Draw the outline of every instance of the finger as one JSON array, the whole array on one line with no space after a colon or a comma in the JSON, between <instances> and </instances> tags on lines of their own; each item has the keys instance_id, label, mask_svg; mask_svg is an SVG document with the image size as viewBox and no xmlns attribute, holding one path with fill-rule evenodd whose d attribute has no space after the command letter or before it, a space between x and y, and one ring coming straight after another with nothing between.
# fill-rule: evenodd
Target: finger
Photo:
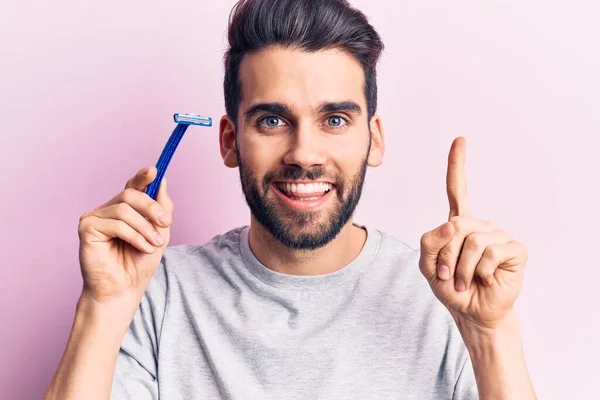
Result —
<instances>
[{"instance_id":1,"label":"finger","mask_svg":"<svg viewBox=\"0 0 600 400\"><path fill-rule=\"evenodd\" d=\"M455 234L447 244L440 250L437 262L438 272L439 279L448 280L454 277L456 268L463 244L466 238L470 235L476 232L492 232L498 230L496 226L492 222L468 217L453 217L450 221L453 225L455 229Z\"/></svg>"},{"instance_id":2,"label":"finger","mask_svg":"<svg viewBox=\"0 0 600 400\"><path fill-rule=\"evenodd\" d=\"M138 171L135 175L126 182L124 189L132 188L141 191L145 191L147 185L151 183L155 179L157 172L156 167L152 166L146 166Z\"/></svg>"},{"instance_id":3,"label":"finger","mask_svg":"<svg viewBox=\"0 0 600 400\"><path fill-rule=\"evenodd\" d=\"M156 202L162 206L165 211L165 217L167 222L166 226L157 228L162 237L164 237L168 242L170 239L170 226L172 222L173 208L173 203L167 191L166 177L163 177L157 193Z\"/></svg>"},{"instance_id":4,"label":"finger","mask_svg":"<svg viewBox=\"0 0 600 400\"><path fill-rule=\"evenodd\" d=\"M472 282L476 268L481 260L486 249L493 245L506 244L512 241L513 237L509 232L500 230L492 232L476 232L467 236L462 247L456 270L455 279L455 287L457 291L463 291L468 289ZM486 283L490 281L493 271L489 274L487 268L485 276L480 276Z\"/></svg>"},{"instance_id":5,"label":"finger","mask_svg":"<svg viewBox=\"0 0 600 400\"><path fill-rule=\"evenodd\" d=\"M166 176L164 176L159 187L157 195L156 201L163 209L167 217L168 217L169 223L172 221L173 208L173 203L171 198L167 190L167 181Z\"/></svg>"},{"instance_id":6,"label":"finger","mask_svg":"<svg viewBox=\"0 0 600 400\"><path fill-rule=\"evenodd\" d=\"M517 272L519 268L523 268L526 264L528 256L526 247L521 243L516 241L512 241L502 244L494 244L487 247L484 252L476 267L475 274L480 277L482 281L489 285L493 284L496 277L496 270L501 269L507 271Z\"/></svg>"},{"instance_id":7,"label":"finger","mask_svg":"<svg viewBox=\"0 0 600 400\"><path fill-rule=\"evenodd\" d=\"M467 195L467 187L465 167L466 149L466 141L462 136L454 140L451 147L448 158L448 165L446 183L447 194L450 208L449 219L455 216L469 215L469 205Z\"/></svg>"},{"instance_id":8,"label":"finger","mask_svg":"<svg viewBox=\"0 0 600 400\"><path fill-rule=\"evenodd\" d=\"M114 204L126 203L154 224L164 228L168 227L171 221L170 214L163 205L153 199L145 193L133 188L128 188L116 195L111 201L107 203L107 207Z\"/></svg>"},{"instance_id":9,"label":"finger","mask_svg":"<svg viewBox=\"0 0 600 400\"><path fill-rule=\"evenodd\" d=\"M439 251L446 245L453 236L455 232L454 224L446 222L434 230L425 233L421 238L420 245L420 255L419 266L422 273L429 282L436 278L436 269Z\"/></svg>"},{"instance_id":10,"label":"finger","mask_svg":"<svg viewBox=\"0 0 600 400\"><path fill-rule=\"evenodd\" d=\"M144 237L149 242L159 247L164 245L166 241L161 235L153 224L129 204L123 202L121 203L115 204L93 212L91 214L103 219L111 219L123 221L129 226Z\"/></svg>"},{"instance_id":11,"label":"finger","mask_svg":"<svg viewBox=\"0 0 600 400\"><path fill-rule=\"evenodd\" d=\"M151 183L155 178L157 171L155 167L152 166L148 166L141 169L131 178L126 182L125 186L124 191L129 189L136 190L141 192L145 192L147 185ZM121 192L111 199L103 204L95 208L94 210L100 209L118 203L122 201Z\"/></svg>"},{"instance_id":12,"label":"finger","mask_svg":"<svg viewBox=\"0 0 600 400\"><path fill-rule=\"evenodd\" d=\"M122 220L100 218L94 215L89 215L82 223L82 230L90 232L92 235L96 236L100 235L104 241L108 239L118 238L144 253L151 254L156 251L156 247L146 240L143 235L138 232Z\"/></svg>"}]
</instances>

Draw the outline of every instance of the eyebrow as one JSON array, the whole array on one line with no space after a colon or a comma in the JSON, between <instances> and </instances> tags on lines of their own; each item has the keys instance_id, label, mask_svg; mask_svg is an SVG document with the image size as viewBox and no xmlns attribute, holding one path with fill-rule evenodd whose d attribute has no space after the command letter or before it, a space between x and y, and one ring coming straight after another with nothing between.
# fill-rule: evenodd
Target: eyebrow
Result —
<instances>
[{"instance_id":1,"label":"eyebrow","mask_svg":"<svg viewBox=\"0 0 600 400\"><path fill-rule=\"evenodd\" d=\"M292 114L292 110L289 106L282 103L258 103L253 105L246 110L244 114L245 114L246 119L249 119L253 116L260 112L266 112L276 114Z\"/></svg>"},{"instance_id":2,"label":"eyebrow","mask_svg":"<svg viewBox=\"0 0 600 400\"><path fill-rule=\"evenodd\" d=\"M322 103L318 109L319 113L343 112L351 113L359 115L362 113L361 107L356 103L352 101L343 101L339 102L328 102Z\"/></svg>"},{"instance_id":3,"label":"eyebrow","mask_svg":"<svg viewBox=\"0 0 600 400\"><path fill-rule=\"evenodd\" d=\"M274 113L272 114L288 115L293 114L293 108L283 103L274 102L272 103L258 103L251 106L244 113L246 119L249 119L258 113L263 112ZM345 112L359 115L362 114L362 109L358 104L352 101L341 101L339 102L325 102L320 104L317 110L320 113Z\"/></svg>"}]
</instances>

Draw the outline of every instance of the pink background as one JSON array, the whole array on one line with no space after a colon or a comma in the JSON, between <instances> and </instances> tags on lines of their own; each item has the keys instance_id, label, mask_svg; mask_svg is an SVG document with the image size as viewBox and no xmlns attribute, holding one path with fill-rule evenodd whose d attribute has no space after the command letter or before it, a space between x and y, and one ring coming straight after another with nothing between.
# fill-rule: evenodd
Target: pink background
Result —
<instances>
[{"instance_id":1,"label":"pink background","mask_svg":"<svg viewBox=\"0 0 600 400\"><path fill-rule=\"evenodd\" d=\"M530 254L525 286L518 302L528 363L539 399L600 399L599 238L600 217L598 210L600 107L600 5L596 0L422 1L361 0L353 3L368 14L388 46L380 64L380 108L388 141L384 166L370 170L356 220L383 229L416 246L422 234L447 220L448 207L445 191L446 156L453 137L467 137L467 169L470 200L475 216L494 221L528 246ZM58 2L15 1L0 12L0 155L4 168L1 185L0 392L1 399L40 399L56 367L68 337L81 284L77 255L77 225L80 214L110 199L139 167L154 164L173 127L173 112L197 112L218 119L224 111L222 96L222 62L227 18L233 1L120 2L63 0ZM215 234L248 223L249 214L239 185L237 171L225 168L220 158L216 127L189 129L169 168L169 188L176 205L172 244L205 242Z\"/></svg>"}]
</instances>

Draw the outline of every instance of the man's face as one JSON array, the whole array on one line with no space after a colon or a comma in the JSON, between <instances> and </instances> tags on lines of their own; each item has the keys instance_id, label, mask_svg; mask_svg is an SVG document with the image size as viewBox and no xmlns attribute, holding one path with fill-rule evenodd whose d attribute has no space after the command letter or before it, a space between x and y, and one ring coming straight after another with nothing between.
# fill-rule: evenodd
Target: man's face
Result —
<instances>
[{"instance_id":1,"label":"man's face","mask_svg":"<svg viewBox=\"0 0 600 400\"><path fill-rule=\"evenodd\" d=\"M330 242L349 221L360 198L371 143L364 90L364 75L360 64L347 54L338 50L317 51L312 53L280 48L269 48L258 53L245 56L240 67L242 93L236 137L237 157L243 191L254 218L284 245L296 249L316 249Z\"/></svg>"}]
</instances>

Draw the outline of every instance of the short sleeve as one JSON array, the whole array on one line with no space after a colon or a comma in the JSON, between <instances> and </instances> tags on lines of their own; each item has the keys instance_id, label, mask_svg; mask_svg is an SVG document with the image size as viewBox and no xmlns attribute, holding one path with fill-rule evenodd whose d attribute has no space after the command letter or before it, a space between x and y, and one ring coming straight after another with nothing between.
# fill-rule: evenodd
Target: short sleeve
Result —
<instances>
[{"instance_id":1,"label":"short sleeve","mask_svg":"<svg viewBox=\"0 0 600 400\"><path fill-rule=\"evenodd\" d=\"M473 368L468 351L466 358L457 380L455 387L453 396L453 400L479 400L479 396L477 387Z\"/></svg>"},{"instance_id":2,"label":"short sleeve","mask_svg":"<svg viewBox=\"0 0 600 400\"><path fill-rule=\"evenodd\" d=\"M122 341L113 377L110 400L155 400L159 398L158 389L158 352L166 295L166 282L163 269L161 264L151 281L143 297L131 323Z\"/></svg>"},{"instance_id":3,"label":"short sleeve","mask_svg":"<svg viewBox=\"0 0 600 400\"><path fill-rule=\"evenodd\" d=\"M132 400L136 399L143 400L158 400L158 383L156 377L143 366L133 357L121 350L118 357L113 380L110 400Z\"/></svg>"}]
</instances>

